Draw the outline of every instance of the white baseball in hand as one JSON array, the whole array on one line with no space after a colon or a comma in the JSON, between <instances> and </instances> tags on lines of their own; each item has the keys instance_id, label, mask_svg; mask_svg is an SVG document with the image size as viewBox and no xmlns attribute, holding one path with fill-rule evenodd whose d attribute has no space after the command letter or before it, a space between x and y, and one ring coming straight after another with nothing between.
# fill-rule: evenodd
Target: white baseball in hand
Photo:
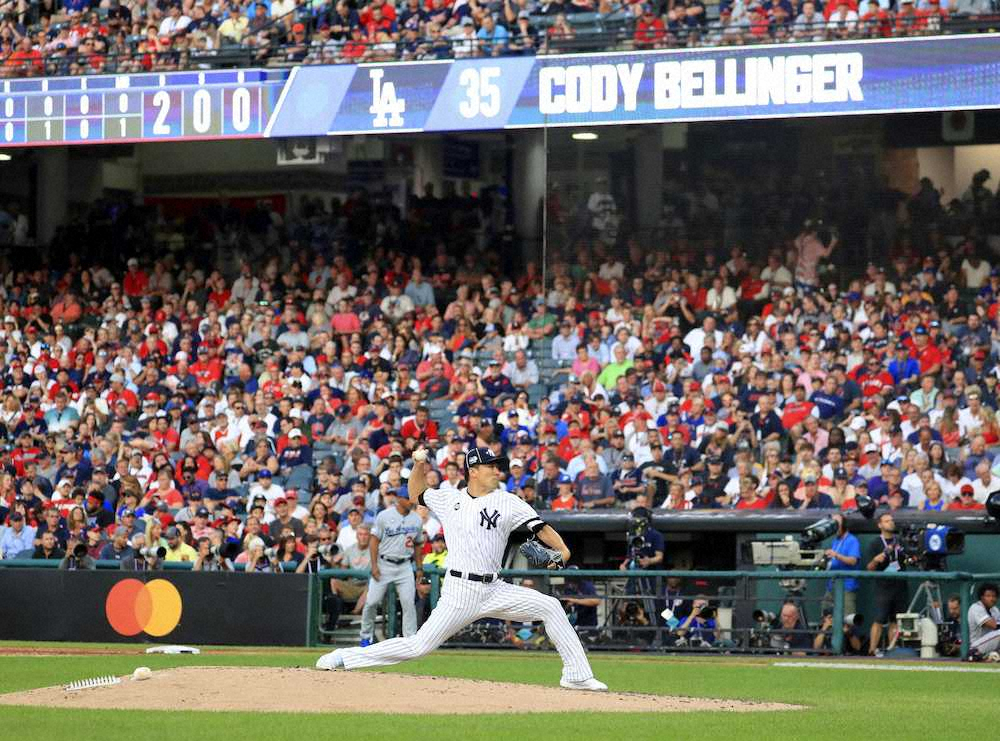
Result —
<instances>
[{"instance_id":1,"label":"white baseball in hand","mask_svg":"<svg viewBox=\"0 0 1000 741\"><path fill-rule=\"evenodd\" d=\"M428 453L426 449L421 448L415 451L412 456L413 460L417 462L423 462L427 461Z\"/></svg>"}]
</instances>

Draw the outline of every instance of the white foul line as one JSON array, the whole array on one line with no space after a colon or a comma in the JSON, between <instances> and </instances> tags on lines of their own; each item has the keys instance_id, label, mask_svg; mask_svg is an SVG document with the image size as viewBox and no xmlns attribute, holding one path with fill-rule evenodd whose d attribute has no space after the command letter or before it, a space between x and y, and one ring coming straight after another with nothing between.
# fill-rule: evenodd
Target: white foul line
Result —
<instances>
[{"instance_id":1,"label":"white foul line","mask_svg":"<svg viewBox=\"0 0 1000 741\"><path fill-rule=\"evenodd\" d=\"M941 666L886 664L862 663L841 663L814 661L803 661L799 662L775 662L771 665L778 667L785 667L802 668L800 667L852 670L908 671L925 672L985 673L1000 673L1000 667L996 668L964 666Z\"/></svg>"}]
</instances>

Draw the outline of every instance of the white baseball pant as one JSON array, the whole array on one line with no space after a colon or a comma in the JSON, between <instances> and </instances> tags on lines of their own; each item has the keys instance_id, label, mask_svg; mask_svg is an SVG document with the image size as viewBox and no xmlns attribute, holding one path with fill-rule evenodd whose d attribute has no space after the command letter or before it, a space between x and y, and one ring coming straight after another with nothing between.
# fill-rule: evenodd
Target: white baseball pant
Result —
<instances>
[{"instance_id":1,"label":"white baseball pant","mask_svg":"<svg viewBox=\"0 0 1000 741\"><path fill-rule=\"evenodd\" d=\"M415 602L416 593L414 572L410 563L393 564L383 559L379 559L381 578L377 581L370 579L365 605L363 609L360 634L361 638L371 640L373 636L376 613L383 601L389 584L395 585L397 596L402 607L403 637L413 636L417 631L417 620Z\"/></svg>"},{"instance_id":2,"label":"white baseball pant","mask_svg":"<svg viewBox=\"0 0 1000 741\"><path fill-rule=\"evenodd\" d=\"M978 650L984 656L994 651L1000 650L1000 630L995 630L985 634L975 641L970 642L970 649Z\"/></svg>"},{"instance_id":3,"label":"white baseball pant","mask_svg":"<svg viewBox=\"0 0 1000 741\"><path fill-rule=\"evenodd\" d=\"M552 640L563 662L562 679L569 681L584 681L594 676L578 636L570 623L560 602L553 597L499 580L486 584L450 576L444 582L440 599L424 625L412 636L392 639L363 648L354 647L340 650L345 669L354 669L389 665L426 655L464 627L480 619L489 618L526 622L542 620L548 637Z\"/></svg>"}]
</instances>

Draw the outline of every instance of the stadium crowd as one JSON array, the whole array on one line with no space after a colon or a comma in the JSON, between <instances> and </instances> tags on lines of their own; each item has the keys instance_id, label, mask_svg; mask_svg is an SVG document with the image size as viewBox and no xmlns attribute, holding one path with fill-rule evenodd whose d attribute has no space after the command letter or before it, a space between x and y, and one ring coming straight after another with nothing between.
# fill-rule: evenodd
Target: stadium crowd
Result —
<instances>
[{"instance_id":1,"label":"stadium crowd","mask_svg":"<svg viewBox=\"0 0 1000 741\"><path fill-rule=\"evenodd\" d=\"M359 191L343 203L306 201L298 213L283 215L263 204L198 209L187 221L169 219L153 210L104 203L59 235L51 262L24 248L30 225L14 207L0 213L1 241L23 249L4 252L0 340L0 523L1 557L61 558L83 543L90 558L125 560L151 545L167 548L167 560L196 561L216 545L255 570L309 568L322 544L357 545L360 529L404 490L412 453L420 445L433 450L433 486L461 486L463 450L487 445L511 458L507 488L542 510L657 509L848 509L863 492L886 510L977 510L1000 484L1000 423L997 418L1000 274L984 237L1000 210L982 170L962 197L945 206L931 183L901 200L890 259L851 271L835 227L787 216L772 223L787 233L753 258L737 246L720 255L707 241L675 238L643 247L635 239L606 245L607 197L582 200L578 233L557 213L551 222L574 232L542 283L539 269L500 247L486 196L413 197L406 214ZM672 234L685 219L696 234L697 215L714 198L707 184L674 193L692 207L671 211ZM423 510L428 553L441 526ZM854 215L884 230L875 210Z\"/></svg>"},{"instance_id":2,"label":"stadium crowd","mask_svg":"<svg viewBox=\"0 0 1000 741\"><path fill-rule=\"evenodd\" d=\"M656 4L619 0L375 0L363 4L352 0L301 2L294 0L189 0L149 3L127 0L16 1L7 3L0 25L0 69L5 76L70 75L195 69L221 65L278 65L482 57L607 49L639 49L766 42L791 42L951 33L979 29L976 19L988 19L995 11L992 0L727 0L708 6L701 0L662 0Z\"/></svg>"}]
</instances>

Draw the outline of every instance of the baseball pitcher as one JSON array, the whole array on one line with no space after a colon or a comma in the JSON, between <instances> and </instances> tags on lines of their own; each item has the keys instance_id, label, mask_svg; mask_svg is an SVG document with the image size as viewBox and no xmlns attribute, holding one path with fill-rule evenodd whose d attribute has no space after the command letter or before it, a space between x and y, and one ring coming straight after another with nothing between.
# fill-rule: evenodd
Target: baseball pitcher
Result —
<instances>
[{"instance_id":1,"label":"baseball pitcher","mask_svg":"<svg viewBox=\"0 0 1000 741\"><path fill-rule=\"evenodd\" d=\"M483 618L529 622L541 619L564 664L560 686L570 689L604 691L608 687L595 679L581 643L558 599L499 579L498 574L510 533L524 525L540 543L531 540L524 553L536 564L558 569L571 556L558 532L543 522L533 508L499 484L508 464L507 458L495 456L487 447L470 448L465 457L468 485L466 489L426 489L427 453L423 448L414 453L414 464L408 483L410 503L426 505L442 523L449 547L446 563L448 578L444 580L440 599L425 624L413 635L359 648L338 649L319 658L316 665L319 670L352 669L390 665L427 654L470 623Z\"/></svg>"}]
</instances>

